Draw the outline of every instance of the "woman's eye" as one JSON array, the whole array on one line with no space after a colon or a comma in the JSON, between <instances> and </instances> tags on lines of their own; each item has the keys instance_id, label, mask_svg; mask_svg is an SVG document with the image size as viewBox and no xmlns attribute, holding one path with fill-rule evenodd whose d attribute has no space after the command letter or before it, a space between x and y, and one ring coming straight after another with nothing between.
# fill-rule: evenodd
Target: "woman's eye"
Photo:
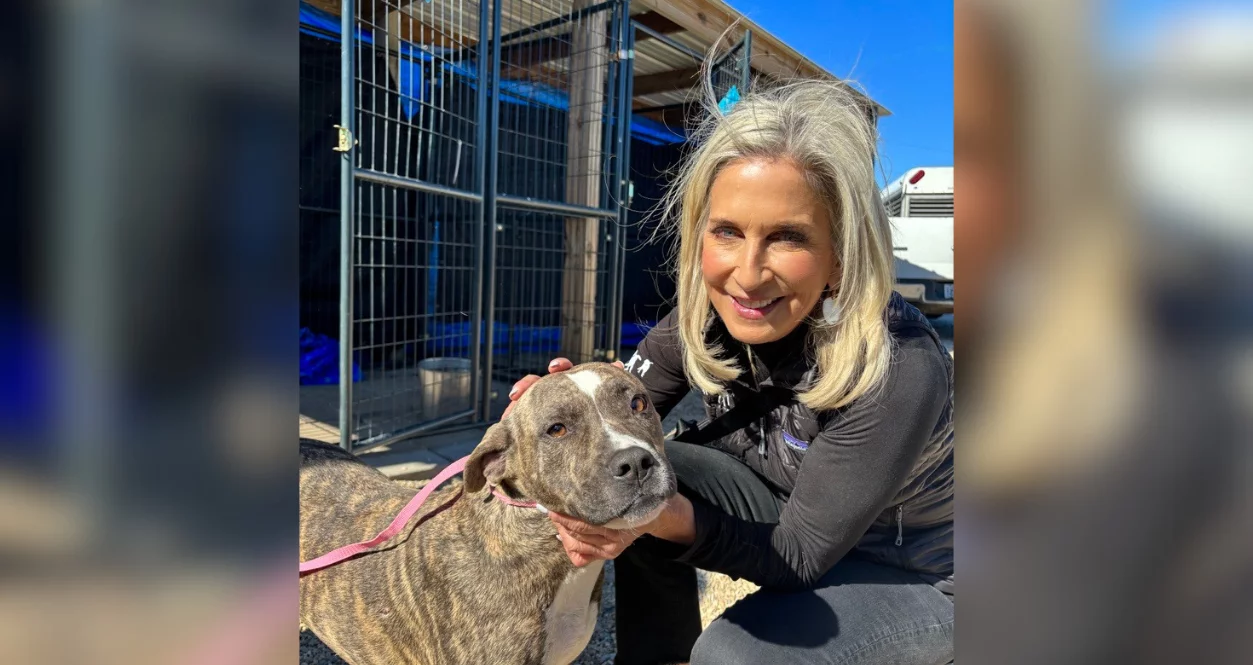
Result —
<instances>
[{"instance_id":1,"label":"woman's eye","mask_svg":"<svg viewBox=\"0 0 1253 665\"><path fill-rule=\"evenodd\" d=\"M799 245L804 245L808 243L808 239L804 234L792 232L790 233L779 234L778 239L783 242Z\"/></svg>"},{"instance_id":2,"label":"woman's eye","mask_svg":"<svg viewBox=\"0 0 1253 665\"><path fill-rule=\"evenodd\" d=\"M724 227L717 227L711 230L712 235L718 238L731 238L735 236L735 230L729 227L722 226Z\"/></svg>"},{"instance_id":3,"label":"woman's eye","mask_svg":"<svg viewBox=\"0 0 1253 665\"><path fill-rule=\"evenodd\" d=\"M647 402L645 398L641 396L635 396L631 402L631 408L634 413L643 413L647 408Z\"/></svg>"},{"instance_id":4,"label":"woman's eye","mask_svg":"<svg viewBox=\"0 0 1253 665\"><path fill-rule=\"evenodd\" d=\"M550 436L558 438L565 436L568 432L568 429L563 424L557 423L548 428L547 433Z\"/></svg>"}]
</instances>

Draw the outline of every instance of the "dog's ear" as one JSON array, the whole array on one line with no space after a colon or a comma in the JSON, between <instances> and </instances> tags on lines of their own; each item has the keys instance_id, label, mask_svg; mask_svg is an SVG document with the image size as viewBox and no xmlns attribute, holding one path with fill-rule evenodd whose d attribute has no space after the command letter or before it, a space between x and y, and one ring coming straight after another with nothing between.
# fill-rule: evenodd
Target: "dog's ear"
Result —
<instances>
[{"instance_id":1,"label":"dog's ear","mask_svg":"<svg viewBox=\"0 0 1253 665\"><path fill-rule=\"evenodd\" d=\"M489 427L483 439L474 450L466 464L464 472L465 486L467 492L472 493L478 492L487 482L497 485L505 473L507 452L511 445L511 435L504 421Z\"/></svg>"}]
</instances>

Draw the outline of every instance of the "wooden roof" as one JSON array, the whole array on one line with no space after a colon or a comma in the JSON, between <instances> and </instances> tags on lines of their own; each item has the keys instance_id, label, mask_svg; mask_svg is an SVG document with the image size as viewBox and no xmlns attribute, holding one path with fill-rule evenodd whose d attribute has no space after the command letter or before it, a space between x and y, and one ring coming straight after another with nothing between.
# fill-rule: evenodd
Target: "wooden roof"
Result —
<instances>
[{"instance_id":1,"label":"wooden roof","mask_svg":"<svg viewBox=\"0 0 1253 665\"><path fill-rule=\"evenodd\" d=\"M639 22L641 15L661 17L678 28L669 36L700 52L706 52L733 23L736 27L728 33L721 47L726 48L740 40L747 29L753 33L751 66L755 73L778 78L814 77L836 80L835 76L804 56L721 0L631 0L633 18ZM636 108L641 107L640 77L654 75L646 64L642 67L637 53L636 74ZM890 111L873 100L866 100L874 105L878 117L890 115ZM637 41L637 52L644 49ZM680 71L677 67L669 71Z\"/></svg>"},{"instance_id":2,"label":"wooden roof","mask_svg":"<svg viewBox=\"0 0 1253 665\"><path fill-rule=\"evenodd\" d=\"M707 53L731 25L735 25L720 45L723 50L740 41L746 29L753 32L751 65L755 76L778 78L815 77L834 80L838 78L720 0L631 0L631 19L698 54ZM357 20L366 27L386 32L391 38L449 48L471 48L477 44L478 0L451 2L412 0L357 0ZM694 98L693 90L700 63L691 56L659 42L643 32L637 32L633 108L663 121L682 116ZM509 45L502 74L507 79L527 78L561 86L565 76L561 46L564 42L560 27L536 33L524 43ZM594 4L596 0L514 0L503 7L502 32L506 34L566 15L575 4ZM341 0L306 0L309 4L335 15L340 15ZM867 98L879 117L891 114L886 108ZM522 53L529 48L537 53Z\"/></svg>"}]
</instances>

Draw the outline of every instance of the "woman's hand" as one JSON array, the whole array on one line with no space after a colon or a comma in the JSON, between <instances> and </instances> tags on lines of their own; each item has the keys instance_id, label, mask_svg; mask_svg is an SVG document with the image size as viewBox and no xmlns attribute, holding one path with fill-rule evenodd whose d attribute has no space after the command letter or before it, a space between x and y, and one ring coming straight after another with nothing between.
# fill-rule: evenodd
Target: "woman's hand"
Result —
<instances>
[{"instance_id":1,"label":"woman's hand","mask_svg":"<svg viewBox=\"0 0 1253 665\"><path fill-rule=\"evenodd\" d=\"M542 377L532 374L526 376L514 384L508 396L510 401L503 413L502 418L507 417L511 411L515 403L522 395L528 389ZM572 369L574 365L569 359L559 357L551 361L548 367L548 373L553 374ZM620 368L625 367L621 361L615 361L613 364Z\"/></svg>"},{"instance_id":2,"label":"woman's hand","mask_svg":"<svg viewBox=\"0 0 1253 665\"><path fill-rule=\"evenodd\" d=\"M694 515L690 501L681 495L676 495L667 502L660 515L651 522L636 528L619 530L595 526L565 515L549 511L549 517L557 527L558 536L573 564L579 568L597 560L613 560L641 535L650 534L658 538L689 545L693 542L695 534Z\"/></svg>"},{"instance_id":3,"label":"woman's hand","mask_svg":"<svg viewBox=\"0 0 1253 665\"><path fill-rule=\"evenodd\" d=\"M627 530L611 529L592 525L571 517L549 511L549 516L557 528L559 538L573 564L577 567L583 567L596 560L613 560L619 555L645 531L637 529Z\"/></svg>"}]
</instances>

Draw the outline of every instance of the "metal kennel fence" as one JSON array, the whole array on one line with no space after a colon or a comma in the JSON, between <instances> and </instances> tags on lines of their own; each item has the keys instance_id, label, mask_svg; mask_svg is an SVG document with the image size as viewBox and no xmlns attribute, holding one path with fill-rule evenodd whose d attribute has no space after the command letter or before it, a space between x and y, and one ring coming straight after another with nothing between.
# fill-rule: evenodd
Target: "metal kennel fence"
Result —
<instances>
[{"instance_id":1,"label":"metal kennel fence","mask_svg":"<svg viewBox=\"0 0 1253 665\"><path fill-rule=\"evenodd\" d=\"M336 17L302 3L302 124L320 128L304 132L301 199L302 325L337 349L337 359L306 387L302 358L302 413L339 426L340 445L356 452L460 423L488 422L501 413L510 383L562 354L577 362L614 359L620 339L621 263L630 123L631 39L627 0L501 0L497 2L344 0Z\"/></svg>"},{"instance_id":2,"label":"metal kennel fence","mask_svg":"<svg viewBox=\"0 0 1253 665\"><path fill-rule=\"evenodd\" d=\"M631 147L661 146L659 154L675 154L683 132L632 114L633 104L677 104L702 53L631 18L628 0L304 0L301 4L301 413L357 452L406 438L494 420L506 406L508 386L527 373L543 373L548 360L561 354L576 362L615 359L622 345L625 252L640 212L628 210ZM710 81L720 98L746 88L751 37L747 35L710 69ZM649 87L634 90L637 63Z\"/></svg>"}]
</instances>

